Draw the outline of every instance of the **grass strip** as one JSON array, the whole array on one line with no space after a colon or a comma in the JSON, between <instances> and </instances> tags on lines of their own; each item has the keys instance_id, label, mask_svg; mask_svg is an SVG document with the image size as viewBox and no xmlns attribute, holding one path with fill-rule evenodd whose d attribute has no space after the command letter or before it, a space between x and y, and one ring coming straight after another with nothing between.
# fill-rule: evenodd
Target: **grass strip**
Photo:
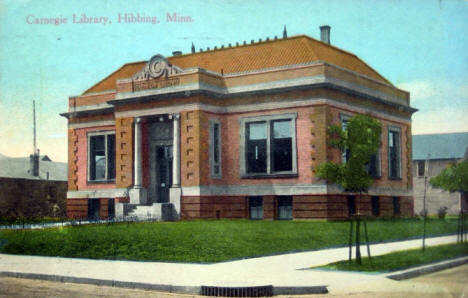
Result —
<instances>
[{"instance_id":1,"label":"grass strip","mask_svg":"<svg viewBox=\"0 0 468 298\"><path fill-rule=\"evenodd\" d=\"M306 251L333 247L346 246L348 241L349 221L261 221L239 220L197 220L193 221L128 223L97 224L43 229L39 230L0 230L0 253L102 259L186 262L214 262L292 252ZM422 220L412 218L368 221L369 240L375 243L421 236L423 227ZM446 220L432 219L427 221L427 235L440 235L457 233L457 220Z\"/></svg>"},{"instance_id":2,"label":"grass strip","mask_svg":"<svg viewBox=\"0 0 468 298\"><path fill-rule=\"evenodd\" d=\"M428 247L423 251L422 249L415 249L396 252L374 257L370 260L368 257L362 258L362 265L357 264L353 258L352 262L347 261L343 261L327 264L329 265L314 268L316 269L323 268L323 269L347 271L376 272L388 272L401 270L416 266L432 263L468 255L468 243L463 244L452 244Z\"/></svg>"}]
</instances>

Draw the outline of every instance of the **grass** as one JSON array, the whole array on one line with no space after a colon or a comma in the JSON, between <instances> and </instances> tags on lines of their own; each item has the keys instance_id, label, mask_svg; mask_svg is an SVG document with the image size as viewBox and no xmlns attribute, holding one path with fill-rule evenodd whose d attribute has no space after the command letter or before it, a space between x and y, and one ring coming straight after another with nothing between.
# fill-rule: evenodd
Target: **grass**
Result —
<instances>
[{"instance_id":1,"label":"grass","mask_svg":"<svg viewBox=\"0 0 468 298\"><path fill-rule=\"evenodd\" d=\"M18 225L35 224L50 223L54 222L71 221L67 218L53 217L12 217L0 216L0 225Z\"/></svg>"},{"instance_id":2,"label":"grass","mask_svg":"<svg viewBox=\"0 0 468 298\"><path fill-rule=\"evenodd\" d=\"M417 249L402 251L374 257L370 260L368 257L362 258L362 265L358 265L354 260L352 262L346 261L342 261L315 268L322 268L334 270L351 271L378 272L385 272L394 271L416 266L468 255L468 244L453 244L431 247L427 247L424 251L421 249Z\"/></svg>"},{"instance_id":3,"label":"grass","mask_svg":"<svg viewBox=\"0 0 468 298\"><path fill-rule=\"evenodd\" d=\"M349 222L303 221L260 221L238 220L197 220L195 221L127 223L99 224L35 230L0 230L0 253L104 259L114 259L186 262L216 262L242 258L318 249L337 246L345 246L348 240ZM411 219L377 220L368 222L369 238L371 242L378 242L416 237L422 235L422 221L416 218ZM447 220L429 219L427 223L427 235L438 235L456 233L457 220Z\"/></svg>"}]
</instances>

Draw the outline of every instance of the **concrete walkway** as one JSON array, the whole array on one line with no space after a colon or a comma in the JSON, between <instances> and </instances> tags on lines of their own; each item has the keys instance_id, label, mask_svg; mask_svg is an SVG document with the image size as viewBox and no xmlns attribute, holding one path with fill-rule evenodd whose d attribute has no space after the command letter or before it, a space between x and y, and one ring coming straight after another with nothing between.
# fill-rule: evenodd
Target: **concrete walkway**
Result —
<instances>
[{"instance_id":1,"label":"concrete walkway","mask_svg":"<svg viewBox=\"0 0 468 298\"><path fill-rule=\"evenodd\" d=\"M139 287L190 293L197 293L202 285L209 286L245 287L250 286L272 285L276 287L290 287L294 288L324 286L334 289L355 284L366 283L386 279L385 274L354 273L317 270L300 270L307 268L347 259L348 255L348 248L335 248L330 249L265 257L233 261L206 265L202 264L169 263L159 262L113 261L30 256L10 255L0 254L0 273L18 273L22 277L36 277L45 279L131 287ZM411 240L371 245L371 252L373 256L379 255L395 251L421 247L422 240ZM456 242L456 236L430 237L425 243L429 246ZM361 249L363 256L367 255L364 245Z\"/></svg>"}]
</instances>

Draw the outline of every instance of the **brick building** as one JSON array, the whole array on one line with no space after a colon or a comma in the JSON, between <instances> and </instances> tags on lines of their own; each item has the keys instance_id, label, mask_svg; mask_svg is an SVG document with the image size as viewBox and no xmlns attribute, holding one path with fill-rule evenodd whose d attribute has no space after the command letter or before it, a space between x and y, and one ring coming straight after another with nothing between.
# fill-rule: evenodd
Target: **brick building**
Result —
<instances>
[{"instance_id":1,"label":"brick building","mask_svg":"<svg viewBox=\"0 0 468 298\"><path fill-rule=\"evenodd\" d=\"M42 217L46 216L61 217L66 215L67 171L67 164L53 161L46 155L33 154L29 157L18 157L14 158L5 156L0 154L0 216L11 217Z\"/></svg>"},{"instance_id":2,"label":"brick building","mask_svg":"<svg viewBox=\"0 0 468 298\"><path fill-rule=\"evenodd\" d=\"M329 27L324 25L321 29L322 42L304 35L231 44L218 48L196 51L186 54L176 51L168 59L159 54L146 61L125 64L79 96L69 97L69 111L61 115L68 117L69 171L67 210L70 217L146 216L162 218L263 218L267 219L330 218L346 218L351 210L382 216L413 215L411 163L411 115L416 110L410 107L408 93L397 88L356 56L329 44ZM328 185L316 178L314 168L327 160L340 161L343 154L327 145L327 126L344 122L354 114L367 114L379 120L383 127L381 147L370 168L377 181L362 201L333 185Z\"/></svg>"}]
</instances>

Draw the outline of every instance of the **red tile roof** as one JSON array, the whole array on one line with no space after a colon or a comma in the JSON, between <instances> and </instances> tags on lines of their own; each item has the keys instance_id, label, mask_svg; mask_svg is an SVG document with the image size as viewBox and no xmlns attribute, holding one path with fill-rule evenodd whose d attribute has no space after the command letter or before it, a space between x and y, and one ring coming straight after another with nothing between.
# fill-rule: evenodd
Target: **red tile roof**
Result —
<instances>
[{"instance_id":1,"label":"red tile roof","mask_svg":"<svg viewBox=\"0 0 468 298\"><path fill-rule=\"evenodd\" d=\"M182 68L200 67L209 70L225 74L263 69L267 68L311 62L316 61L323 61L367 76L385 83L390 84L390 82L383 77L355 55L304 35L300 35L284 39L272 40L259 43L244 45L228 48L193 53L170 57L168 59L171 63ZM147 61L142 61L126 64L84 92L84 94L112 90L116 90L116 80L120 79L129 78L143 68Z\"/></svg>"}]
</instances>

